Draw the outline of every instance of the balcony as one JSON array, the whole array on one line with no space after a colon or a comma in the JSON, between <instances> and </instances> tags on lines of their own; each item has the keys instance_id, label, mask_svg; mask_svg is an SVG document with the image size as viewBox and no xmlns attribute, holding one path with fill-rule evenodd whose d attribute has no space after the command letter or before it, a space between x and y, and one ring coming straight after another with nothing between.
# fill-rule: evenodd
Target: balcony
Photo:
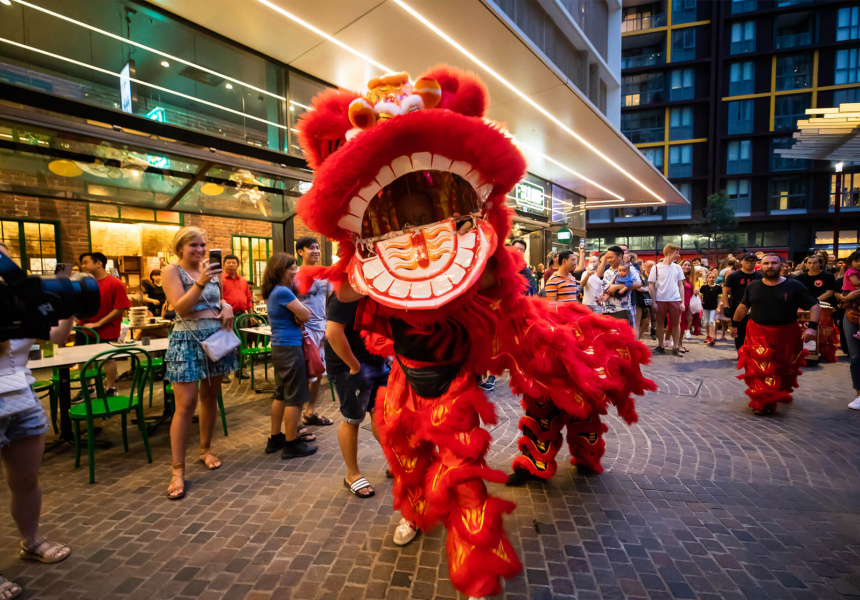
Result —
<instances>
[{"instance_id":1,"label":"balcony","mask_svg":"<svg viewBox=\"0 0 860 600\"><path fill-rule=\"evenodd\" d=\"M780 35L775 36L775 49L788 49L798 47L808 46L812 44L812 32L802 32L804 33L799 33Z\"/></svg>"},{"instance_id":2,"label":"balcony","mask_svg":"<svg viewBox=\"0 0 860 600\"><path fill-rule=\"evenodd\" d=\"M645 143L664 142L665 130L663 126L660 127L644 128L625 130L622 129L622 133L634 144Z\"/></svg>"},{"instance_id":3,"label":"balcony","mask_svg":"<svg viewBox=\"0 0 860 600\"><path fill-rule=\"evenodd\" d=\"M622 69L627 69L644 67L665 64L665 52L657 52L633 56L622 57Z\"/></svg>"},{"instance_id":4,"label":"balcony","mask_svg":"<svg viewBox=\"0 0 860 600\"><path fill-rule=\"evenodd\" d=\"M638 15L626 18L622 23L622 33L627 33L647 30L667 26L667 18L665 13L657 13L659 14Z\"/></svg>"}]
</instances>

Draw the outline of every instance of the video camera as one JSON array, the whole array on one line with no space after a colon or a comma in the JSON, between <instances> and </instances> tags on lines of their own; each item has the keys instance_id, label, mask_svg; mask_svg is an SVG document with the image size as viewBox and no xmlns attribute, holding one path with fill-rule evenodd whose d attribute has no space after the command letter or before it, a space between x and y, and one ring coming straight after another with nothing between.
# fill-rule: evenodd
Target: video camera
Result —
<instances>
[{"instance_id":1,"label":"video camera","mask_svg":"<svg viewBox=\"0 0 860 600\"><path fill-rule=\"evenodd\" d=\"M51 327L61 320L73 316L84 319L94 316L100 308L100 293L97 281L90 276L78 274L72 277L27 275L17 264L0 251L0 341L24 338L49 339Z\"/></svg>"}]
</instances>

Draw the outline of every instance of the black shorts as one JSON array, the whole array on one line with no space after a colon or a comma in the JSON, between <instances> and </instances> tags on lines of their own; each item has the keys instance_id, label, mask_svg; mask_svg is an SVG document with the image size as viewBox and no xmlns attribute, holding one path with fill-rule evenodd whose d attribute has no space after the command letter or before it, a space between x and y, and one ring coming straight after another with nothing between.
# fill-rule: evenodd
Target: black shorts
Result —
<instances>
[{"instance_id":1,"label":"black shorts","mask_svg":"<svg viewBox=\"0 0 860 600\"><path fill-rule=\"evenodd\" d=\"M332 375L332 381L339 399L341 413L345 421L350 424L357 425L363 421L367 413L373 410L376 396L379 389L387 384L390 369L385 365L374 365L362 364L359 373L354 375L343 373Z\"/></svg>"},{"instance_id":2,"label":"black shorts","mask_svg":"<svg viewBox=\"0 0 860 600\"><path fill-rule=\"evenodd\" d=\"M272 346L272 360L276 383L275 400L282 401L288 406L301 406L309 400L308 377L302 346Z\"/></svg>"}]
</instances>

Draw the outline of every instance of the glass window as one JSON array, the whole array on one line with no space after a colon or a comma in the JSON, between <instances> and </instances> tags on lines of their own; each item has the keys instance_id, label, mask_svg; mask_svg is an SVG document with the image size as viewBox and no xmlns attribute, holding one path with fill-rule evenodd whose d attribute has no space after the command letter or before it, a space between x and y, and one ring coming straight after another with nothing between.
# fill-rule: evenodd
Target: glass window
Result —
<instances>
[{"instance_id":1,"label":"glass window","mask_svg":"<svg viewBox=\"0 0 860 600\"><path fill-rule=\"evenodd\" d=\"M751 213L751 189L750 180L746 179L740 180L728 180L726 184L726 190L728 197L728 204L733 210L736 216L749 216Z\"/></svg>"},{"instance_id":2,"label":"glass window","mask_svg":"<svg viewBox=\"0 0 860 600\"><path fill-rule=\"evenodd\" d=\"M731 35L730 54L737 54L755 51L756 43L755 21L746 21L732 24L731 29Z\"/></svg>"},{"instance_id":3,"label":"glass window","mask_svg":"<svg viewBox=\"0 0 860 600\"><path fill-rule=\"evenodd\" d=\"M800 170L808 168L808 159L803 159L783 157L774 150L785 148L791 148L793 144L793 138L789 136L785 137L776 137L771 139L770 160L771 171Z\"/></svg>"},{"instance_id":4,"label":"glass window","mask_svg":"<svg viewBox=\"0 0 860 600\"><path fill-rule=\"evenodd\" d=\"M753 129L753 109L754 107L753 100L747 100L733 101L728 103L728 110L727 131L729 135L739 134L752 133Z\"/></svg>"},{"instance_id":5,"label":"glass window","mask_svg":"<svg viewBox=\"0 0 860 600\"><path fill-rule=\"evenodd\" d=\"M775 96L774 101L774 130L796 129L797 120L806 118L805 110L811 107L811 94L799 94Z\"/></svg>"},{"instance_id":6,"label":"glass window","mask_svg":"<svg viewBox=\"0 0 860 600\"><path fill-rule=\"evenodd\" d=\"M856 48L837 50L836 54L834 83L837 84L857 83L860 79L860 67L858 67L858 53L860 53L860 49Z\"/></svg>"},{"instance_id":7,"label":"glass window","mask_svg":"<svg viewBox=\"0 0 860 600\"><path fill-rule=\"evenodd\" d=\"M655 103L665 102L665 76L663 72L656 73L648 73L625 76L622 77L622 93L624 106L634 106L645 105Z\"/></svg>"},{"instance_id":8,"label":"glass window","mask_svg":"<svg viewBox=\"0 0 860 600\"><path fill-rule=\"evenodd\" d=\"M787 49L805 46L812 44L813 38L813 26L814 20L811 16L796 23L797 15L792 14L777 17L774 45L776 49Z\"/></svg>"},{"instance_id":9,"label":"glass window","mask_svg":"<svg viewBox=\"0 0 860 600\"><path fill-rule=\"evenodd\" d=\"M858 230L840 230L839 235L839 241L840 245L856 245L858 242ZM815 245L829 245L833 244L833 230L829 230L825 231L816 231Z\"/></svg>"},{"instance_id":10,"label":"glass window","mask_svg":"<svg viewBox=\"0 0 860 600\"><path fill-rule=\"evenodd\" d=\"M693 144L685 144L683 145L669 146L669 164L668 173L669 177L692 177L692 164Z\"/></svg>"},{"instance_id":11,"label":"glass window","mask_svg":"<svg viewBox=\"0 0 860 600\"><path fill-rule=\"evenodd\" d=\"M625 219L630 220L662 220L662 215L658 207L654 206L647 206L645 207L635 207L615 209L615 223Z\"/></svg>"},{"instance_id":12,"label":"glass window","mask_svg":"<svg viewBox=\"0 0 860 600\"><path fill-rule=\"evenodd\" d=\"M621 126L622 133L633 143L646 143L663 141L665 132L664 128L665 118L665 111L661 109L634 111L622 113Z\"/></svg>"},{"instance_id":13,"label":"glass window","mask_svg":"<svg viewBox=\"0 0 860 600\"><path fill-rule=\"evenodd\" d=\"M732 14L737 14L754 11L757 7L757 0L732 0L731 10Z\"/></svg>"},{"instance_id":14,"label":"glass window","mask_svg":"<svg viewBox=\"0 0 860 600\"><path fill-rule=\"evenodd\" d=\"M670 109L670 118L669 139L674 140L693 139L693 107L682 107L680 108L674 108Z\"/></svg>"},{"instance_id":15,"label":"glass window","mask_svg":"<svg viewBox=\"0 0 860 600\"><path fill-rule=\"evenodd\" d=\"M666 13L662 12L663 8L659 4L633 7L623 9L622 18L622 33L646 30L667 25Z\"/></svg>"},{"instance_id":16,"label":"glass window","mask_svg":"<svg viewBox=\"0 0 860 600\"><path fill-rule=\"evenodd\" d=\"M842 186L842 196L840 210L860 210L860 173L843 173ZM834 173L831 177L829 208L832 211L835 205L836 191L836 176Z\"/></svg>"},{"instance_id":17,"label":"glass window","mask_svg":"<svg viewBox=\"0 0 860 600\"><path fill-rule=\"evenodd\" d=\"M672 49L671 62L677 62L696 59L696 32L694 27L672 32Z\"/></svg>"},{"instance_id":18,"label":"glass window","mask_svg":"<svg viewBox=\"0 0 860 600\"><path fill-rule=\"evenodd\" d=\"M663 64L665 61L665 54L662 48L654 47L649 47L645 48L635 48L622 50L622 69L635 68Z\"/></svg>"},{"instance_id":19,"label":"glass window","mask_svg":"<svg viewBox=\"0 0 860 600\"><path fill-rule=\"evenodd\" d=\"M656 236L628 236L628 249L633 252L654 251L656 248L655 241L656 243Z\"/></svg>"},{"instance_id":20,"label":"glass window","mask_svg":"<svg viewBox=\"0 0 860 600\"><path fill-rule=\"evenodd\" d=\"M746 62L734 63L730 66L730 77L729 92L730 96L734 96L750 94L754 93L754 64L751 60Z\"/></svg>"},{"instance_id":21,"label":"glass window","mask_svg":"<svg viewBox=\"0 0 860 600\"><path fill-rule=\"evenodd\" d=\"M648 161L653 165L659 169L662 169L663 166L664 152L662 147L656 147L654 148L647 148L643 149L643 154Z\"/></svg>"},{"instance_id":22,"label":"glass window","mask_svg":"<svg viewBox=\"0 0 860 600\"><path fill-rule=\"evenodd\" d=\"M0 220L0 238L8 247L10 256L17 265L32 274L41 275L54 273L58 258L57 235L57 225L53 223L46 223L12 220Z\"/></svg>"},{"instance_id":23,"label":"glass window","mask_svg":"<svg viewBox=\"0 0 860 600\"><path fill-rule=\"evenodd\" d=\"M611 222L612 209L593 209L587 211L588 219L589 223L606 223Z\"/></svg>"},{"instance_id":24,"label":"glass window","mask_svg":"<svg viewBox=\"0 0 860 600\"><path fill-rule=\"evenodd\" d=\"M730 174L739 173L747 173L751 172L752 163L751 156L751 140L741 140L737 141L730 141L727 145L727 165L726 172Z\"/></svg>"},{"instance_id":25,"label":"glass window","mask_svg":"<svg viewBox=\"0 0 860 600\"><path fill-rule=\"evenodd\" d=\"M850 88L852 89L839 90L833 91L833 106L837 106L844 103L860 103L860 88Z\"/></svg>"},{"instance_id":26,"label":"glass window","mask_svg":"<svg viewBox=\"0 0 860 600\"><path fill-rule=\"evenodd\" d=\"M232 235L232 253L239 257L240 267L240 274L246 278L252 286L258 286L262 284L262 276L271 253L271 238L257 237Z\"/></svg>"},{"instance_id":27,"label":"glass window","mask_svg":"<svg viewBox=\"0 0 860 600\"><path fill-rule=\"evenodd\" d=\"M688 100L693 98L695 94L695 76L694 69L676 69L671 72L671 80L670 101L683 100Z\"/></svg>"},{"instance_id":28,"label":"glass window","mask_svg":"<svg viewBox=\"0 0 860 600\"><path fill-rule=\"evenodd\" d=\"M696 21L697 13L696 7L697 3L696 0L673 0L672 7L672 21L673 25L686 23L690 23Z\"/></svg>"},{"instance_id":29,"label":"glass window","mask_svg":"<svg viewBox=\"0 0 860 600\"><path fill-rule=\"evenodd\" d=\"M667 219L687 219L691 217L691 204L684 204L682 205L670 205L666 207L667 215ZM688 182L676 184L678 190L690 203L691 201L692 184ZM680 240L676 242L668 239L668 236L664 236L664 241L663 245L671 243L680 244Z\"/></svg>"},{"instance_id":30,"label":"glass window","mask_svg":"<svg viewBox=\"0 0 860 600\"><path fill-rule=\"evenodd\" d=\"M776 63L776 90L779 91L807 88L812 86L811 78L813 62L811 54L799 54L798 55L778 56Z\"/></svg>"},{"instance_id":31,"label":"glass window","mask_svg":"<svg viewBox=\"0 0 860 600\"><path fill-rule=\"evenodd\" d=\"M808 179L804 177L794 177L796 178L770 180L770 209L772 213L802 213L806 212L808 203Z\"/></svg>"},{"instance_id":32,"label":"glass window","mask_svg":"<svg viewBox=\"0 0 860 600\"><path fill-rule=\"evenodd\" d=\"M851 40L860 38L860 7L854 6L839 9L837 19L836 41L840 41Z\"/></svg>"}]
</instances>

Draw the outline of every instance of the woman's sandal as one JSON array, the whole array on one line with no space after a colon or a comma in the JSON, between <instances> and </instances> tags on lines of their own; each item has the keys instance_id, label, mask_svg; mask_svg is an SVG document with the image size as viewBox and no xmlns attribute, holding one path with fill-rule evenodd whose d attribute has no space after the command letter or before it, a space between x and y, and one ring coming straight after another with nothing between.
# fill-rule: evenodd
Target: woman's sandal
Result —
<instances>
[{"instance_id":1,"label":"woman's sandal","mask_svg":"<svg viewBox=\"0 0 860 600\"><path fill-rule=\"evenodd\" d=\"M347 483L346 479L343 480L344 486L354 495L360 498L366 499L374 496L375 492L372 488L371 484L363 477L361 477L351 484ZM371 492L365 494L358 493L362 490L368 489L369 487Z\"/></svg>"},{"instance_id":2,"label":"woman's sandal","mask_svg":"<svg viewBox=\"0 0 860 600\"><path fill-rule=\"evenodd\" d=\"M173 500L177 500L183 498L185 495L185 483L184 479L185 463L175 463L171 466L173 471L170 484L168 488L167 495L168 499ZM174 486L173 484L175 479L179 479L181 482L181 486ZM177 475L176 471L180 471Z\"/></svg>"},{"instance_id":3,"label":"woman's sandal","mask_svg":"<svg viewBox=\"0 0 860 600\"><path fill-rule=\"evenodd\" d=\"M315 441L317 439L315 435L309 431L305 426L301 426L298 431L298 437L301 441L306 443Z\"/></svg>"},{"instance_id":4,"label":"woman's sandal","mask_svg":"<svg viewBox=\"0 0 860 600\"><path fill-rule=\"evenodd\" d=\"M215 456L210 452L210 448L201 448L200 455L198 460L206 466L210 471L218 469L221 465L221 461Z\"/></svg>"},{"instance_id":5,"label":"woman's sandal","mask_svg":"<svg viewBox=\"0 0 860 600\"><path fill-rule=\"evenodd\" d=\"M20 558L26 560L32 560L48 564L58 563L66 559L71 554L71 550L65 544L49 541L45 539L40 539L31 547L26 546L21 541L21 549L19 553Z\"/></svg>"},{"instance_id":6,"label":"woman's sandal","mask_svg":"<svg viewBox=\"0 0 860 600\"><path fill-rule=\"evenodd\" d=\"M21 586L12 581L11 581L0 575L0 600L11 600L21 595L23 591Z\"/></svg>"},{"instance_id":7,"label":"woman's sandal","mask_svg":"<svg viewBox=\"0 0 860 600\"><path fill-rule=\"evenodd\" d=\"M313 414L309 417L303 414L302 421L303 425L324 426L333 425L333 421L324 416Z\"/></svg>"}]
</instances>

